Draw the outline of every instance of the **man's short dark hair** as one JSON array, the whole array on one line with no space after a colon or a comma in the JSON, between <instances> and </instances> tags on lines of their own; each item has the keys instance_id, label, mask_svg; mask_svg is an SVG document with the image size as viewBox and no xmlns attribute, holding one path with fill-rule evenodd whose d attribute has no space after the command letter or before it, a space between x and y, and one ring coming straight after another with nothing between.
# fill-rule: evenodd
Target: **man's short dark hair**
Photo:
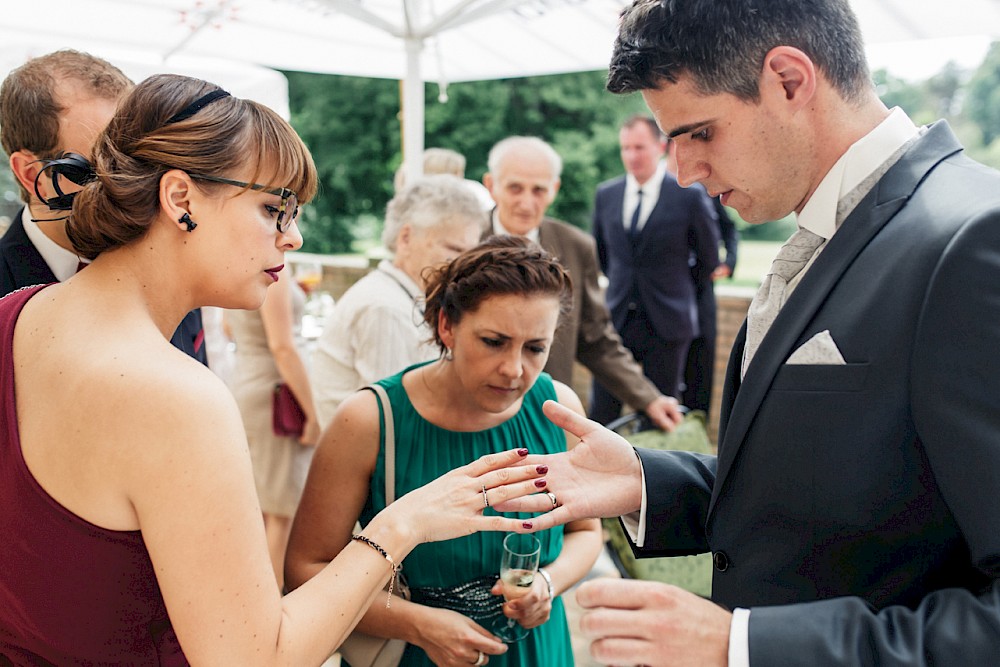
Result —
<instances>
[{"instance_id":1,"label":"man's short dark hair","mask_svg":"<svg viewBox=\"0 0 1000 667\"><path fill-rule=\"evenodd\" d=\"M860 28L847 0L636 0L623 13L611 61L607 87L612 93L626 93L657 88L666 83L676 83L681 76L687 76L700 93L709 94L729 93L743 100L756 102L759 98L759 79L766 54L777 46L791 46L804 52L845 100L858 100L871 85Z\"/></svg>"}]
</instances>

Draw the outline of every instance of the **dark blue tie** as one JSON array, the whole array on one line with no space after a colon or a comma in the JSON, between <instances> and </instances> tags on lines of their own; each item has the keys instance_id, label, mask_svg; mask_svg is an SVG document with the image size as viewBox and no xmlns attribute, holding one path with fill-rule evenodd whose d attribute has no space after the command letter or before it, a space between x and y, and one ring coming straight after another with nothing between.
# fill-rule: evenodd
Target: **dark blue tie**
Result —
<instances>
[{"instance_id":1,"label":"dark blue tie","mask_svg":"<svg viewBox=\"0 0 1000 667\"><path fill-rule=\"evenodd\" d=\"M642 190L640 189L637 193L637 203L631 218L628 234L630 239L634 243L637 239L639 230L638 227L642 204Z\"/></svg>"}]
</instances>

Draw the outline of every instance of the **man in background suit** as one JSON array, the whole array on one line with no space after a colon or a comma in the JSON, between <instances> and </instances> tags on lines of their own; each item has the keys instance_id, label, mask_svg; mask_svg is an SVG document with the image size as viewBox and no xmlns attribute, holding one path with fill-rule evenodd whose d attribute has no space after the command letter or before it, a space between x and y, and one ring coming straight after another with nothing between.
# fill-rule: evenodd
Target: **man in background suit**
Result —
<instances>
[{"instance_id":1,"label":"man in background suit","mask_svg":"<svg viewBox=\"0 0 1000 667\"><path fill-rule=\"evenodd\" d=\"M598 263L593 239L585 232L563 222L545 217L545 212L554 199L560 185L561 159L551 146L536 137L509 137L495 144L488 157L488 171L483 181L497 205L491 214L492 220L489 233L521 235L535 241L560 260L569 273L573 283L573 310L563 317L556 331L547 363L544 370L557 380L571 386L574 361L578 360L620 400L646 413L659 428L671 430L680 418L676 399L663 394L644 376L640 367L621 341L612 324L598 284Z\"/></svg>"},{"instance_id":2,"label":"man in background suit","mask_svg":"<svg viewBox=\"0 0 1000 667\"><path fill-rule=\"evenodd\" d=\"M709 198L717 215L720 238L725 251L725 257L714 269L700 265L692 258L692 276L695 281L697 293L699 326L701 334L692 341L688 351L681 402L690 409L704 411L706 415L710 414L716 356L717 306L714 289L715 281L733 277L738 257L739 232L726 209L717 198ZM676 161L673 141L668 141L666 165L669 172L676 177Z\"/></svg>"},{"instance_id":3,"label":"man in background suit","mask_svg":"<svg viewBox=\"0 0 1000 667\"><path fill-rule=\"evenodd\" d=\"M31 60L9 73L0 87L0 137L25 205L18 213L0 241L0 297L21 287L67 280L86 264L76 253L66 234L65 225L69 210L51 210L38 196L48 201L62 199L47 172L42 173L45 160L70 152L89 158L94 142L112 117L119 99L131 88L132 82L117 68L102 59L74 50L60 50ZM184 319L170 341L177 347L202 363L207 363L200 310L193 310ZM69 194L80 188L63 180L58 182L59 191Z\"/></svg>"},{"instance_id":4,"label":"man in background suit","mask_svg":"<svg viewBox=\"0 0 1000 667\"><path fill-rule=\"evenodd\" d=\"M626 347L642 365L644 374L665 394L679 398L689 346L701 334L697 296L698 277L691 271L718 265L718 224L711 202L699 185L688 190L680 187L663 162L665 142L653 118L635 115L623 124L619 133L621 158L627 174L599 185L596 195L592 229L601 269L608 278L606 300L613 322ZM621 415L621 403L595 379L593 386L590 418L606 424Z\"/></svg>"},{"instance_id":5,"label":"man in background suit","mask_svg":"<svg viewBox=\"0 0 1000 667\"><path fill-rule=\"evenodd\" d=\"M549 404L545 412L583 440L569 454L531 459L549 464L546 480L562 507L533 520L535 530L578 517L626 515L639 554L653 556L713 552L712 602L662 584L608 579L582 584L576 598L586 610L580 622L599 661L606 664L770 666L989 665L1000 650L1000 409L1000 174L969 159L945 121L917 128L901 109L886 109L871 83L858 21L847 0L797 0L685 2L638 0L623 13L607 86L614 93L640 91L662 129L676 141L680 184L701 183L753 225L796 212L799 229L781 249L733 346L724 391L718 457L634 450L616 435Z\"/></svg>"}]
</instances>

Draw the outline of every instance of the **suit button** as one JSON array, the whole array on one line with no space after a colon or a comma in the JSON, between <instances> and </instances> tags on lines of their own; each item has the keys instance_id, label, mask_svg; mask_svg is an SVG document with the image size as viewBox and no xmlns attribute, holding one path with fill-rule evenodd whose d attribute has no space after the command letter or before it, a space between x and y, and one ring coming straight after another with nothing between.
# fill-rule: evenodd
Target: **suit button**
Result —
<instances>
[{"instance_id":1,"label":"suit button","mask_svg":"<svg viewBox=\"0 0 1000 667\"><path fill-rule=\"evenodd\" d=\"M729 566L729 561L728 557L724 552L718 551L713 554L713 563L716 570L720 572L725 572Z\"/></svg>"},{"instance_id":2,"label":"suit button","mask_svg":"<svg viewBox=\"0 0 1000 667\"><path fill-rule=\"evenodd\" d=\"M633 311L637 310L638 306L635 302L629 302L627 306L627 310Z\"/></svg>"}]
</instances>

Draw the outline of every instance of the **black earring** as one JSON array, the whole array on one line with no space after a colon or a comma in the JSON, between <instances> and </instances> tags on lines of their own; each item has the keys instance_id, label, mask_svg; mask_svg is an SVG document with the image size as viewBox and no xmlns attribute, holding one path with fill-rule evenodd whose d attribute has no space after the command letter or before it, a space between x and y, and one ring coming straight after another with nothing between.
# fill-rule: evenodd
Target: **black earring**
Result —
<instances>
[{"instance_id":1,"label":"black earring","mask_svg":"<svg viewBox=\"0 0 1000 667\"><path fill-rule=\"evenodd\" d=\"M177 221L186 225L186 231L190 233L197 227L197 223L193 221L188 213L184 213Z\"/></svg>"}]
</instances>

